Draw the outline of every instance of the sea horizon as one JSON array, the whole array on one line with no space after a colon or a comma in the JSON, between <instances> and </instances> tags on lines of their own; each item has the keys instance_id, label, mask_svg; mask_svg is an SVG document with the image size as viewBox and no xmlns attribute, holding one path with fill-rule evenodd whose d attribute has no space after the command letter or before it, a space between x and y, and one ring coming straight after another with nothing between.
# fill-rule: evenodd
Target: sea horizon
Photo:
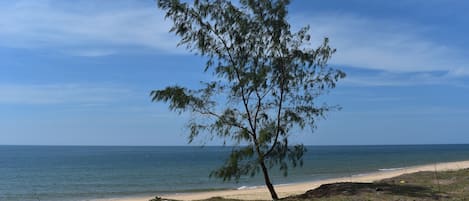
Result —
<instances>
[{"instance_id":1,"label":"sea horizon","mask_svg":"<svg viewBox=\"0 0 469 201\"><path fill-rule=\"evenodd\" d=\"M249 188L263 185L261 177L242 177L239 182L223 182L219 179L209 177L210 171L223 164L232 147L213 146L67 146L0 145L0 200L25 201L41 199L55 201L78 201L117 197L150 196L166 194L229 189ZM383 145L307 146L308 151L304 156L304 166L299 168L290 168L288 177L283 177L280 171L272 169L271 174L274 184L284 184L351 176L365 173L389 170L412 166L455 161L469 160L469 144L451 144L449 145Z\"/></svg>"},{"instance_id":2,"label":"sea horizon","mask_svg":"<svg viewBox=\"0 0 469 201\"><path fill-rule=\"evenodd\" d=\"M194 145L190 144L184 145L102 145L96 144L98 145L76 144L21 144L0 144L0 146L49 146L53 147L56 146L85 147L202 147L200 148L207 147L242 147L244 146L221 145ZM404 143L398 144L329 144L321 145L323 144L318 145L312 144L304 144L304 146L316 146L320 147L325 146L345 146L343 147L352 146L410 146L417 145L415 146L426 145L469 145L469 143L424 143L420 144L416 143L412 143L408 144Z\"/></svg>"}]
</instances>

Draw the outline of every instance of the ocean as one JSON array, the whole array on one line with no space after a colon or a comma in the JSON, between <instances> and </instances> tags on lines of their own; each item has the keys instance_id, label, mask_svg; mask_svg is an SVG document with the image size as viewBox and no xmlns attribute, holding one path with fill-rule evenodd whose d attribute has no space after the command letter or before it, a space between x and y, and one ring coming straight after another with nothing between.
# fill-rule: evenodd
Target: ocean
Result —
<instances>
[{"instance_id":1,"label":"ocean","mask_svg":"<svg viewBox=\"0 0 469 201\"><path fill-rule=\"evenodd\" d=\"M205 191L209 190L247 188L253 186L263 185L262 177L242 177L238 183L234 181L224 182L216 178L209 178L210 171L221 165L231 149L230 147L208 147L170 146L140 147L118 146L0 146L0 201L78 201L118 197L150 196L181 192ZM346 177L369 172L384 171L410 166L464 160L469 160L469 145L395 145L391 146L307 146L308 152L304 155L304 166L290 170L287 178L278 171L272 171L272 183L279 184L316 180L338 177Z\"/></svg>"}]
</instances>

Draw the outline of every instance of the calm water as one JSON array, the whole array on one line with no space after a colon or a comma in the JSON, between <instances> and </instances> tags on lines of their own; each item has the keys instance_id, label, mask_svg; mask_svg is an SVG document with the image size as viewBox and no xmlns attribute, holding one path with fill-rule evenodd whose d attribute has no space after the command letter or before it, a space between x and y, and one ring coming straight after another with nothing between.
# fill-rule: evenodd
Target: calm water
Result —
<instances>
[{"instance_id":1,"label":"calm water","mask_svg":"<svg viewBox=\"0 0 469 201\"><path fill-rule=\"evenodd\" d=\"M262 178L242 178L239 183L232 182L224 183L219 180L208 178L210 171L221 164L231 149L226 147L127 147L70 146L0 146L0 201L9 201L44 201L70 201L112 197L152 195L176 192L180 192L262 185ZM407 145L403 146L310 146L306 155L303 168L291 169L288 177L284 177L274 171L273 180L275 184L353 175L383 169L450 161L469 160L469 145Z\"/></svg>"}]
</instances>

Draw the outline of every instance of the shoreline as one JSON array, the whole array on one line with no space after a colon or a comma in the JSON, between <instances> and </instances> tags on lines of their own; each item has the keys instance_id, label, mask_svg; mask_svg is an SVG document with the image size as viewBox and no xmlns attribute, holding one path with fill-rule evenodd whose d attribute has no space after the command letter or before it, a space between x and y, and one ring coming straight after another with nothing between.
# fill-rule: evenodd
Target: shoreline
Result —
<instances>
[{"instance_id":1,"label":"shoreline","mask_svg":"<svg viewBox=\"0 0 469 201\"><path fill-rule=\"evenodd\" d=\"M304 193L308 190L316 188L323 184L342 182L370 182L395 177L403 174L414 173L422 171L443 171L464 169L469 167L469 160L464 161L446 162L398 168L390 168L383 171L377 171L344 177L327 179L293 183L282 184L274 185L279 196L280 197L285 197ZM245 200L271 200L269 192L265 186L256 186L254 187L250 187L243 189L207 191L201 192L196 192L178 193L157 195L167 199L186 200L196 200L207 199L213 197L220 197ZM97 199L92 201L147 201L155 197L142 196L140 197L113 198L105 199Z\"/></svg>"}]
</instances>

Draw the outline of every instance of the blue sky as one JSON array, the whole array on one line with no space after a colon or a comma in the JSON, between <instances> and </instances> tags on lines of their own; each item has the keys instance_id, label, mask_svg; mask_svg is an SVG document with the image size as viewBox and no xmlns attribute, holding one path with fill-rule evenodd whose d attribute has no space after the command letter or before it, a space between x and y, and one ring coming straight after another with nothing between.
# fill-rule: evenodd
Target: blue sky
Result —
<instances>
[{"instance_id":1,"label":"blue sky","mask_svg":"<svg viewBox=\"0 0 469 201\"><path fill-rule=\"evenodd\" d=\"M210 75L203 74L204 59L186 52L184 48L176 48L177 38L168 32L170 24L156 7L153 0L74 1L34 0L0 1L0 144L75 145L183 145L187 143L184 117L170 112L164 104L150 102L149 91L175 84L196 86L200 80L210 79ZM326 35L337 50L329 65L343 69L348 74L347 78L339 82L338 87L322 99L332 105L337 103L343 107L342 111L329 113L327 120L321 120L313 134L307 129L294 137L293 141L319 145L342 144L406 144L469 143L469 38L469 13L469 2L454 0L338 1L297 1L291 3L289 19L295 29L307 24L311 24L311 32L316 44ZM200 144L206 139L202 137L194 145ZM218 144L218 140L207 144Z\"/></svg>"}]
</instances>

